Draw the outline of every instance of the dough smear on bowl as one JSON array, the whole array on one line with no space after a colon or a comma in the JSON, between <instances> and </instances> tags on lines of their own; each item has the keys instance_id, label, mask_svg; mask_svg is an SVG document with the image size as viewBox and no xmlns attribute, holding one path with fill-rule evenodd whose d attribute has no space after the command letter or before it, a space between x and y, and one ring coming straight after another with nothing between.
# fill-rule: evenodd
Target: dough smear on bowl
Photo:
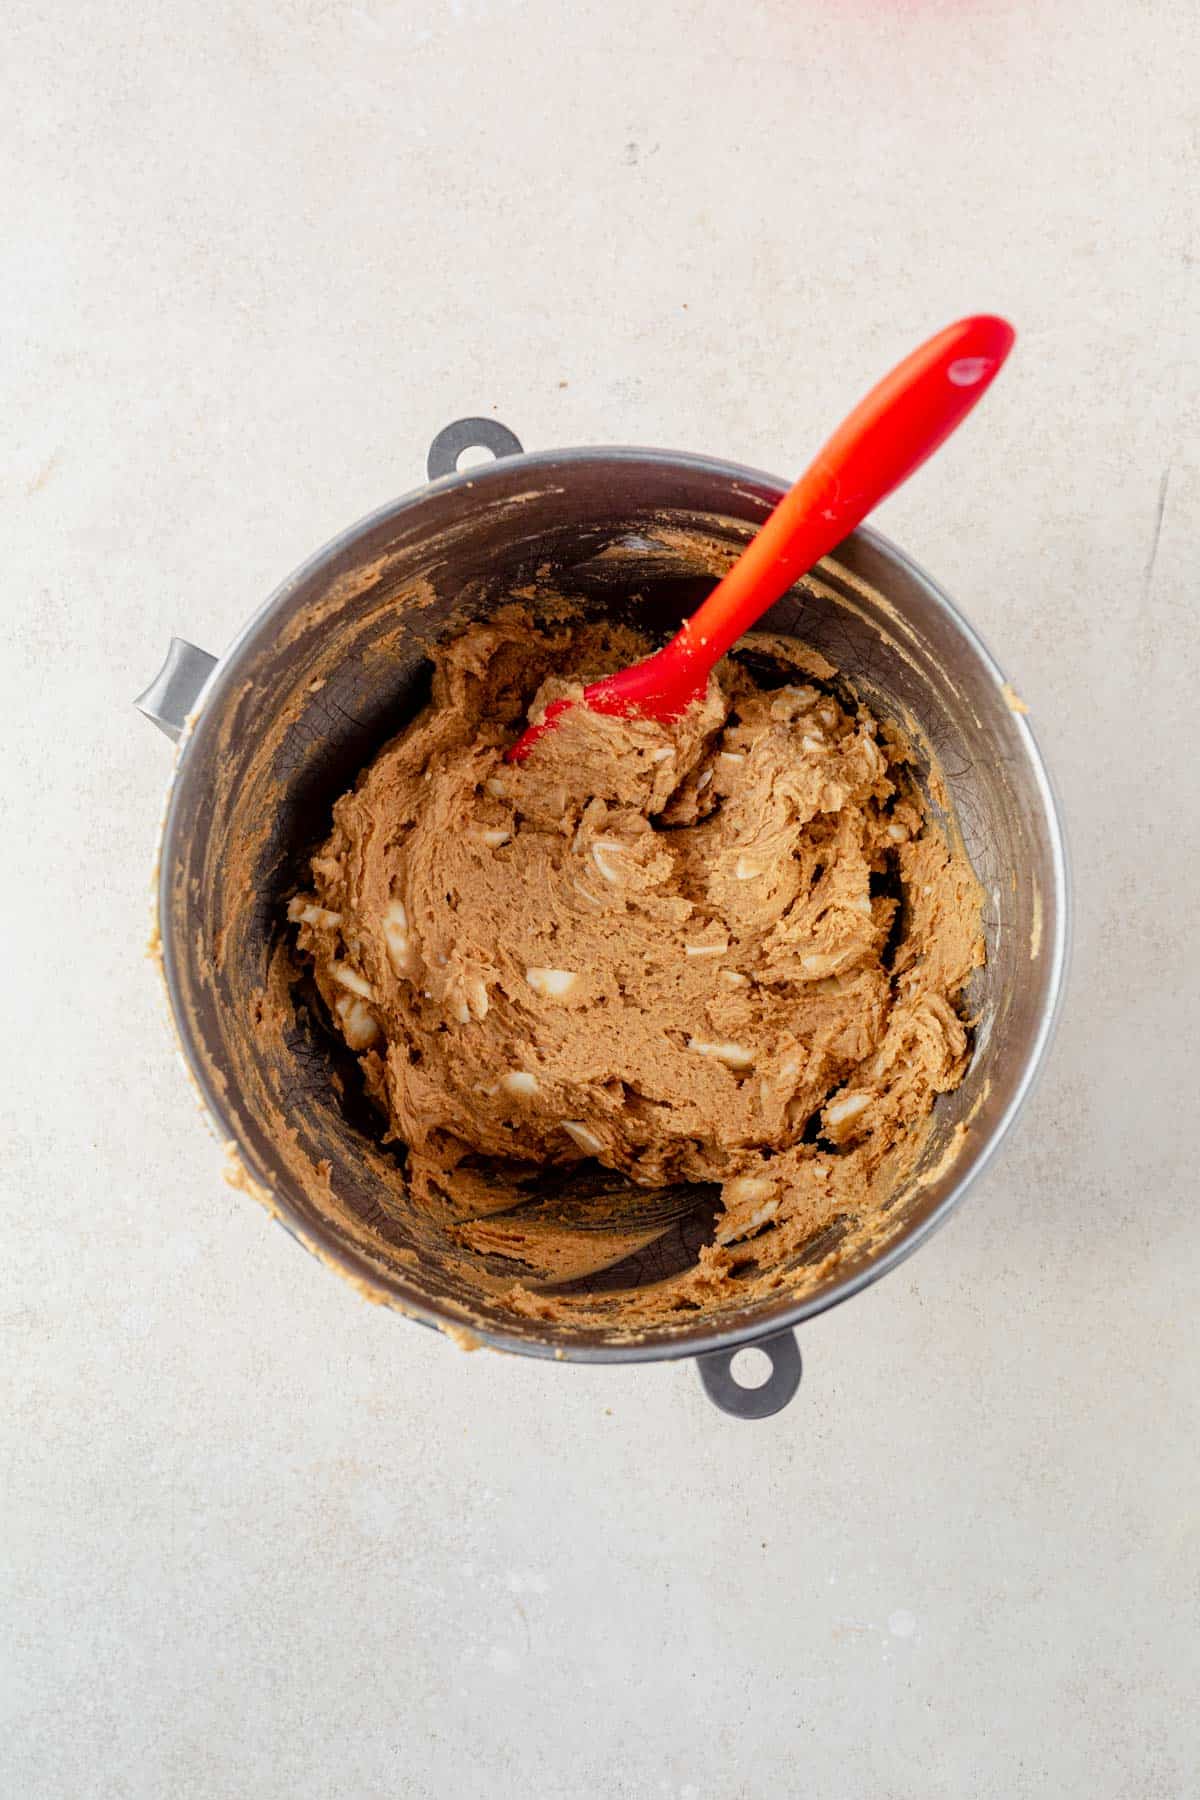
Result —
<instances>
[{"instance_id":1,"label":"dough smear on bowl","mask_svg":"<svg viewBox=\"0 0 1200 1800\"><path fill-rule=\"evenodd\" d=\"M777 1267L831 1220L881 1202L920 1156L936 1096L960 1083L970 1056L963 987L983 958L978 881L921 797L904 743L852 697L829 662L791 639L754 635L717 669L702 700L674 725L570 711L519 767L502 759L528 714L652 647L626 627L571 618L539 623L515 602L437 651L431 704L380 752L335 807L332 834L312 862L311 886L288 910L333 1022L357 1056L388 1136L405 1144L412 1201L441 1212L467 1248L504 1254L505 1234L486 1218L496 1176L546 1165L601 1165L648 1189L692 1181L720 1183L720 1209L692 1270L671 1288L690 1305L709 1299L767 1232ZM517 1283L513 1305L550 1307Z\"/></svg>"}]
</instances>

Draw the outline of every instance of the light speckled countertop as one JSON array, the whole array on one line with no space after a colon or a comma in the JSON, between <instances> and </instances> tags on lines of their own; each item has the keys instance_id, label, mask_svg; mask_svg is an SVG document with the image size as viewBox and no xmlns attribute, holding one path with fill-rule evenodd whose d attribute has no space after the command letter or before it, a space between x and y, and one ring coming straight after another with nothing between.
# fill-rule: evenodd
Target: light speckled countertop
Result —
<instances>
[{"instance_id":1,"label":"light speckled countertop","mask_svg":"<svg viewBox=\"0 0 1200 1800\"><path fill-rule=\"evenodd\" d=\"M369 1796L660 1800L1183 1796L1197 1792L1197 979L1194 947L1198 540L1196 118L1200 31L1193 0L755 0L447 1L60 7L22 0L7 11L2 376L6 1025L2 1093L5 1587L0 1789L23 1800ZM887 363L946 319L985 306L1018 322L1019 353L979 416L880 518L963 604L1030 705L1067 810L1079 894L1073 987L1050 1070L1011 1144L949 1227L890 1279L803 1331L807 1381L791 1409L758 1427L717 1416L688 1365L588 1369L474 1356L359 1301L220 1180L221 1154L195 1111L145 962L148 875L169 751L130 707L174 630L218 651L277 581L338 528L420 478L427 441L452 416L495 410L532 447L615 440L700 449L787 473Z\"/></svg>"}]
</instances>

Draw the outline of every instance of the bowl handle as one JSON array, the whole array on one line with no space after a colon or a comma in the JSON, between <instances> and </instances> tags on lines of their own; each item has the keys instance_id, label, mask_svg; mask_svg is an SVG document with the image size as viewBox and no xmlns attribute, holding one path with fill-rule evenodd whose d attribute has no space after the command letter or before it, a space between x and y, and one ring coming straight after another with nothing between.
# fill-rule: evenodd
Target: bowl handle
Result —
<instances>
[{"instance_id":1,"label":"bowl handle","mask_svg":"<svg viewBox=\"0 0 1200 1800\"><path fill-rule=\"evenodd\" d=\"M139 711L174 741L178 741L186 723L218 659L187 641L173 636L164 663L152 682L133 702Z\"/></svg>"},{"instance_id":2,"label":"bowl handle","mask_svg":"<svg viewBox=\"0 0 1200 1800\"><path fill-rule=\"evenodd\" d=\"M800 1384L802 1373L801 1353L794 1332L786 1330L735 1348L707 1353L696 1358L702 1383L708 1397L720 1410L738 1419L753 1420L766 1418L781 1410L792 1400ZM752 1348L764 1352L771 1361L771 1373L762 1385L755 1387L742 1386L735 1378L732 1365L739 1349Z\"/></svg>"},{"instance_id":3,"label":"bowl handle","mask_svg":"<svg viewBox=\"0 0 1200 1800\"><path fill-rule=\"evenodd\" d=\"M489 449L497 460L524 453L522 443L511 430L497 420L477 417L458 419L444 427L431 442L427 458L427 473L431 481L456 472L459 458L466 451L472 449Z\"/></svg>"}]
</instances>

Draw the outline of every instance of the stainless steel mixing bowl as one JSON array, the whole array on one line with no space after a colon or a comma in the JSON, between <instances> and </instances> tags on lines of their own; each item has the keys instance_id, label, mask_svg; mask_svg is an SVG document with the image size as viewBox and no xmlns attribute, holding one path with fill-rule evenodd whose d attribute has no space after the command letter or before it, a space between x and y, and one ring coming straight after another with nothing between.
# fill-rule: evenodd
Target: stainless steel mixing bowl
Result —
<instances>
[{"instance_id":1,"label":"stainless steel mixing bowl","mask_svg":"<svg viewBox=\"0 0 1200 1800\"><path fill-rule=\"evenodd\" d=\"M219 661L179 640L138 706L181 743L164 822L158 899L164 973L183 1049L201 1093L253 1190L303 1243L368 1292L419 1319L519 1353L592 1362L696 1356L710 1397L740 1417L763 1417L791 1399L801 1374L793 1327L890 1271L944 1220L1001 1144L1047 1051L1062 988L1068 941L1067 868L1054 798L1030 727L990 654L934 583L879 534L861 529L763 621L818 646L874 708L924 737L986 895L987 962L968 996L976 1023L973 1062L960 1089L940 1098L923 1170L869 1232L842 1220L839 1256L826 1236L773 1297L683 1317L635 1337L610 1325L547 1324L481 1301L466 1267L449 1264L401 1204L403 1158L380 1145L370 1114L315 1010L287 1002L285 898L304 883L308 856L327 831L331 803L427 694L429 644L518 587L548 585L666 630L693 606L786 489L781 480L705 457L632 449L579 449L531 455L495 420L464 420L442 432L429 453L430 485L383 508L339 536L282 585ZM696 1252L683 1220L614 1278L629 1283L656 1279ZM764 1387L741 1386L730 1364L737 1348L762 1346L773 1367ZM456 473L458 457L477 445L497 460ZM283 1001L283 1026L272 1027L268 993Z\"/></svg>"}]
</instances>

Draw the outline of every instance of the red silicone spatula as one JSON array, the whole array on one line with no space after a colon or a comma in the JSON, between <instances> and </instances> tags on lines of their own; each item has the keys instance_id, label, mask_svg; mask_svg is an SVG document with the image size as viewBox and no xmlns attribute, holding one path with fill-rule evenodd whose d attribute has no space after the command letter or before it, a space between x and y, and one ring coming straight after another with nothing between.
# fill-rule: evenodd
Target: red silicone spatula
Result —
<instances>
[{"instance_id":1,"label":"red silicone spatula","mask_svg":"<svg viewBox=\"0 0 1200 1800\"><path fill-rule=\"evenodd\" d=\"M681 716L703 691L711 668L774 602L932 454L976 404L1004 362L1016 333L1001 317L982 315L962 319L930 339L890 372L853 411L781 501L731 569L671 641L644 661L586 686L581 702L597 712L667 720ZM508 761L521 761L575 701L558 699L507 751Z\"/></svg>"}]
</instances>

